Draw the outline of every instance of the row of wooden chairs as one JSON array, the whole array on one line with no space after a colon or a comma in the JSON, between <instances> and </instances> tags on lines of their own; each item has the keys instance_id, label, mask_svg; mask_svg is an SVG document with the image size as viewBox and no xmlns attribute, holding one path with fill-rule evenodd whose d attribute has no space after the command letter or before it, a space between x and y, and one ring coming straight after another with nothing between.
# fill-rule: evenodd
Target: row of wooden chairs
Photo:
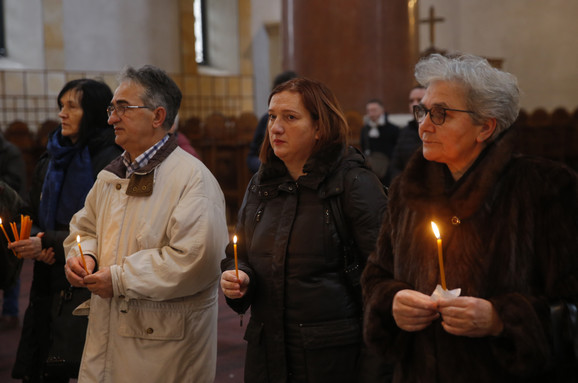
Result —
<instances>
[{"instance_id":1,"label":"row of wooden chairs","mask_svg":"<svg viewBox=\"0 0 578 383\"><path fill-rule=\"evenodd\" d=\"M254 113L250 112L242 113L238 117L226 116L221 113L215 112L202 119L194 116L187 118L180 122L179 130L193 142L210 141L232 141L249 143L253 137L258 120ZM578 130L578 107L573 113L563 108L558 108L550 113L541 107L530 113L522 109L516 122L516 126L534 128L565 128ZM16 120L8 125L3 135L6 139L25 151L43 149L45 148L48 135L58 126L58 122L54 120L47 120L40 125L36 133L32 132L24 121ZM362 115L356 111L347 111L345 115L350 127L352 139L357 139L363 124Z\"/></svg>"},{"instance_id":2,"label":"row of wooden chairs","mask_svg":"<svg viewBox=\"0 0 578 383\"><path fill-rule=\"evenodd\" d=\"M45 122L41 123L36 133L32 132L29 128L27 123L23 121L17 120L9 124L3 134L5 139L11 142L22 150L24 151L39 150L44 150L50 133L57 128L59 124L58 121L52 120L46 120Z\"/></svg>"},{"instance_id":3,"label":"row of wooden chairs","mask_svg":"<svg viewBox=\"0 0 578 383\"><path fill-rule=\"evenodd\" d=\"M243 188L250 176L244 160L249 144L253 137L258 120L254 113L248 112L235 117L227 116L221 113L215 112L202 119L194 116L181 119L179 126L180 133L186 136L201 155L205 163L231 195L238 194L237 199L242 198ZM514 127L518 132L518 150L524 153L541 156L567 163L578 170L578 108L572 113L561 107L550 112L540 108L531 112L521 111ZM39 157L45 149L48 135L58 126L58 121L48 120L39 126L37 132L33 133L24 121L15 121L8 125L4 133L5 138L20 148L26 161L28 173L30 176ZM363 123L362 115L355 111L347 111L345 115L350 127L350 143L357 144Z\"/></svg>"},{"instance_id":4,"label":"row of wooden chairs","mask_svg":"<svg viewBox=\"0 0 578 383\"><path fill-rule=\"evenodd\" d=\"M179 124L179 131L187 136L192 143L200 142L229 141L249 143L252 139L258 122L258 120L254 113L250 112L241 113L238 117L226 116L221 113L216 112L209 115L203 120L195 116L187 118Z\"/></svg>"}]
</instances>

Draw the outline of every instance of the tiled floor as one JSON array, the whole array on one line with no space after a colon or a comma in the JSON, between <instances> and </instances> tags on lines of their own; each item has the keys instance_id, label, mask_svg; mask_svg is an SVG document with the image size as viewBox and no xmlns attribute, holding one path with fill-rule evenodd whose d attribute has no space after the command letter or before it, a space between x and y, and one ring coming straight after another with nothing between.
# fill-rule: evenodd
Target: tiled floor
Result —
<instances>
[{"instance_id":1,"label":"tiled floor","mask_svg":"<svg viewBox=\"0 0 578 383\"><path fill-rule=\"evenodd\" d=\"M216 383L237 383L243 381L243 368L245 349L245 344L243 340L243 335L245 327L239 327L239 316L226 306L222 294L220 294L219 301L218 346L218 357L217 364ZM13 330L4 332L0 332L0 383L18 382L11 378L10 374L16 351L20 335L20 328ZM20 313L21 321L28 302L30 285L32 278L32 270L33 262L26 261L23 268L21 276Z\"/></svg>"}]
</instances>

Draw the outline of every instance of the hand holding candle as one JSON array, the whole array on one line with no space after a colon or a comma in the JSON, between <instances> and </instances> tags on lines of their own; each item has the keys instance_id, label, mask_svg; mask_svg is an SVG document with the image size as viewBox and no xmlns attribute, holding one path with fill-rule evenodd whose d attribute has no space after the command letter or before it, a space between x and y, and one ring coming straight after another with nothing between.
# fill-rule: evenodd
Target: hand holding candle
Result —
<instances>
[{"instance_id":1,"label":"hand holding candle","mask_svg":"<svg viewBox=\"0 0 578 383\"><path fill-rule=\"evenodd\" d=\"M78 246L80 253L83 266L83 267L87 274L89 274L84 256L82 250L80 243L80 237L81 236L77 235L77 240Z\"/></svg>"},{"instance_id":2,"label":"hand holding candle","mask_svg":"<svg viewBox=\"0 0 578 383\"><path fill-rule=\"evenodd\" d=\"M433 232L437 239L438 257L439 266L440 270L441 281L442 289L447 290L445 278L445 274L444 270L443 259L442 240L437 226L432 220L431 224Z\"/></svg>"},{"instance_id":3,"label":"hand holding candle","mask_svg":"<svg viewBox=\"0 0 578 383\"><path fill-rule=\"evenodd\" d=\"M240 284L238 268L237 247L237 237L235 234L233 238L234 246L234 256L235 270L237 279L237 281L238 279Z\"/></svg>"}]
</instances>

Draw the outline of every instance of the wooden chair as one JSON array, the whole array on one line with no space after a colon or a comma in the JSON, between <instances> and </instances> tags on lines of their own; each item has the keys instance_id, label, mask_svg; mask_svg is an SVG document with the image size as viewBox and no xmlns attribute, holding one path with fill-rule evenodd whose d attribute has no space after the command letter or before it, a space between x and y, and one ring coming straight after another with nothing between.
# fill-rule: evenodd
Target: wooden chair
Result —
<instances>
[{"instance_id":1,"label":"wooden chair","mask_svg":"<svg viewBox=\"0 0 578 383\"><path fill-rule=\"evenodd\" d=\"M205 118L203 125L204 137L209 140L223 140L227 138L227 119L222 113L214 112Z\"/></svg>"},{"instance_id":2,"label":"wooden chair","mask_svg":"<svg viewBox=\"0 0 578 383\"><path fill-rule=\"evenodd\" d=\"M10 123L4 134L5 139L9 141L15 145L22 150L33 150L35 146L35 142L33 134L30 131L27 124L24 121L17 120L11 123Z\"/></svg>"},{"instance_id":3,"label":"wooden chair","mask_svg":"<svg viewBox=\"0 0 578 383\"><path fill-rule=\"evenodd\" d=\"M258 123L258 120L254 113L250 112L245 112L240 115L236 121L236 133L238 142L245 143L249 144L252 140Z\"/></svg>"},{"instance_id":4,"label":"wooden chair","mask_svg":"<svg viewBox=\"0 0 578 383\"><path fill-rule=\"evenodd\" d=\"M27 124L22 121L17 120L11 123L10 123L4 134L5 139L13 144L20 149L26 166L26 175L27 183L29 186L38 157L36 149L36 143L33 135L30 131Z\"/></svg>"},{"instance_id":5,"label":"wooden chair","mask_svg":"<svg viewBox=\"0 0 578 383\"><path fill-rule=\"evenodd\" d=\"M536 108L531 114L528 119L528 125L532 127L536 127L538 128L550 126L551 122L551 118L549 113L543 108Z\"/></svg>"},{"instance_id":6,"label":"wooden chair","mask_svg":"<svg viewBox=\"0 0 578 383\"><path fill-rule=\"evenodd\" d=\"M567 127L571 125L572 121L572 117L568 111L564 108L560 107L554 110L551 115L551 122L552 126Z\"/></svg>"},{"instance_id":7,"label":"wooden chair","mask_svg":"<svg viewBox=\"0 0 578 383\"><path fill-rule=\"evenodd\" d=\"M201 120L197 117L193 116L188 118L183 122L180 123L179 130L180 133L185 135L189 139L193 145L199 144L202 139L203 135L203 129L202 131Z\"/></svg>"},{"instance_id":8,"label":"wooden chair","mask_svg":"<svg viewBox=\"0 0 578 383\"><path fill-rule=\"evenodd\" d=\"M38 151L44 151L46 147L48 139L51 133L58 128L59 122L55 120L48 119L41 124L40 125L36 135L36 146Z\"/></svg>"}]
</instances>

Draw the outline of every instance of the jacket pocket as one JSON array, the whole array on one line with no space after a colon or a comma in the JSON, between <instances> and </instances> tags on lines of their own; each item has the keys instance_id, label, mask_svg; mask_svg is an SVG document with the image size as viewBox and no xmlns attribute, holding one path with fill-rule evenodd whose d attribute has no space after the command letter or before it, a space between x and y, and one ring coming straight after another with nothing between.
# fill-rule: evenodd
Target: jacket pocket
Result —
<instances>
[{"instance_id":1,"label":"jacket pocket","mask_svg":"<svg viewBox=\"0 0 578 383\"><path fill-rule=\"evenodd\" d=\"M141 307L132 307L126 312L120 312L118 332L120 336L134 338L157 340L180 340L184 339L185 327L185 313L178 311L171 311L160 309L149 309ZM156 305L166 305L166 303L160 303Z\"/></svg>"},{"instance_id":2,"label":"jacket pocket","mask_svg":"<svg viewBox=\"0 0 578 383\"><path fill-rule=\"evenodd\" d=\"M247 328L244 335L244 340L251 344L260 344L263 330L263 323L258 322L250 318Z\"/></svg>"},{"instance_id":3,"label":"jacket pocket","mask_svg":"<svg viewBox=\"0 0 578 383\"><path fill-rule=\"evenodd\" d=\"M345 319L341 320L300 325L303 344L303 348L311 350L325 348L357 344L361 342L362 333L360 319Z\"/></svg>"}]
</instances>

